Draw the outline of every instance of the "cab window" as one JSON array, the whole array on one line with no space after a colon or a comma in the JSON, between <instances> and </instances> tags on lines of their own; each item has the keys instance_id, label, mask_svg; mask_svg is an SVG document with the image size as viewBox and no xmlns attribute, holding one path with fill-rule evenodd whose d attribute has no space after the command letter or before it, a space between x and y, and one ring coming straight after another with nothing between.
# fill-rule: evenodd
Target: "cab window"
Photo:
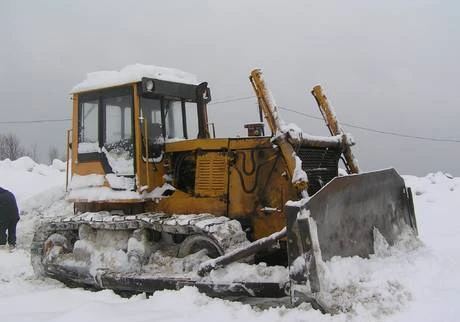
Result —
<instances>
[{"instance_id":1,"label":"cab window","mask_svg":"<svg viewBox=\"0 0 460 322\"><path fill-rule=\"evenodd\" d=\"M131 86L117 88L84 94L79 95L78 142L78 155L79 161L84 161L101 160L106 171L124 175L132 175L134 172L134 162L133 156L134 152L133 137L133 99Z\"/></svg>"}]
</instances>

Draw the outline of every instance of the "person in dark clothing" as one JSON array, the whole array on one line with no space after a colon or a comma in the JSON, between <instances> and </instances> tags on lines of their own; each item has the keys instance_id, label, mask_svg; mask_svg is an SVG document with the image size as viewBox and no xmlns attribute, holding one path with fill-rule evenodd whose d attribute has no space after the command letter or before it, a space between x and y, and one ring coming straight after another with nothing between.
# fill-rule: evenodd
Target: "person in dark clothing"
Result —
<instances>
[{"instance_id":1,"label":"person in dark clothing","mask_svg":"<svg viewBox=\"0 0 460 322\"><path fill-rule=\"evenodd\" d=\"M11 192L7 190L0 187L0 247L5 247L7 241L10 249L15 248L16 242L16 226L19 220L19 213L15 197Z\"/></svg>"}]
</instances>

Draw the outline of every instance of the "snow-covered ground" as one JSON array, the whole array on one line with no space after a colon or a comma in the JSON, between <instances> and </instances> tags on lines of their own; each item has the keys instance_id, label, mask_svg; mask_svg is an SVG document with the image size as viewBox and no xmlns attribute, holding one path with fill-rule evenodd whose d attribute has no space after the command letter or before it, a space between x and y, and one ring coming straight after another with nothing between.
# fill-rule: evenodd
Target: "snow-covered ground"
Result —
<instances>
[{"instance_id":1,"label":"snow-covered ground","mask_svg":"<svg viewBox=\"0 0 460 322\"><path fill-rule=\"evenodd\" d=\"M29 263L30 257L28 250L35 226L40 217L57 216L72 212L72 206L64 201L65 165L56 161L52 166L38 165L26 157L12 162L8 160L0 161L0 185L14 192L23 214L18 226L18 249L13 253L0 250L0 315L1 321L146 321L213 321L217 318L221 321L367 321L373 320L396 321L456 321L460 319L460 307L456 304L460 297L460 276L458 269L460 262L460 214L460 178L453 178L440 172L428 175L424 178L405 176L406 183L413 188L420 242L407 241L389 250L383 250L369 259L353 258L335 258L326 264L329 277L330 298L337 306L338 314L324 315L304 304L296 309L281 307L262 309L245 304L207 297L191 287L176 291L161 291L148 298L144 295L138 295L128 299L122 298L108 290L97 292L66 288L61 283L47 279L36 279ZM237 265L234 270L243 269Z\"/></svg>"}]
</instances>

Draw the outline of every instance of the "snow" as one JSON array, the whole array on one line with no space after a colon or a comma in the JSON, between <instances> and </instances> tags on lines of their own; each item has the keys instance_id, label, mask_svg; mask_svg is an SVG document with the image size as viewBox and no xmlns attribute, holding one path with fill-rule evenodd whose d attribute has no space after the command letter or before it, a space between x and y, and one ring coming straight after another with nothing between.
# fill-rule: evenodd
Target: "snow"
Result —
<instances>
[{"instance_id":1,"label":"snow","mask_svg":"<svg viewBox=\"0 0 460 322\"><path fill-rule=\"evenodd\" d=\"M52 161L51 168L61 171L66 171L67 167L67 163L62 161L58 159L55 159Z\"/></svg>"},{"instance_id":2,"label":"snow","mask_svg":"<svg viewBox=\"0 0 460 322\"><path fill-rule=\"evenodd\" d=\"M246 281L251 282L271 282L283 284L288 278L288 273L284 266L272 266L268 267L265 263L260 263L256 265L251 265L244 263L233 263L220 269L211 271L208 276L203 279L205 280L223 284L227 284L235 282L242 282Z\"/></svg>"},{"instance_id":3,"label":"snow","mask_svg":"<svg viewBox=\"0 0 460 322\"><path fill-rule=\"evenodd\" d=\"M105 147L101 149L106 156L108 161L108 162L112 169L115 174L120 175L134 175L134 159L130 155L129 151L126 151L122 149L112 149L111 151L107 151Z\"/></svg>"},{"instance_id":4,"label":"snow","mask_svg":"<svg viewBox=\"0 0 460 322\"><path fill-rule=\"evenodd\" d=\"M8 159L0 160L0 186L12 191L15 193L16 199L24 200L33 195L36 195L52 187L65 183L65 175L66 174L52 168L44 166L43 167L36 163L28 157L23 157L13 161ZM49 170L45 172L40 171L44 169Z\"/></svg>"},{"instance_id":5,"label":"snow","mask_svg":"<svg viewBox=\"0 0 460 322\"><path fill-rule=\"evenodd\" d=\"M300 207L299 208L303 206L310 200L309 196L308 196L296 201L290 200L285 203L286 206L296 207Z\"/></svg>"},{"instance_id":6,"label":"snow","mask_svg":"<svg viewBox=\"0 0 460 322\"><path fill-rule=\"evenodd\" d=\"M88 73L86 79L82 82L76 85L70 92L74 93L115 86L141 81L143 77L152 78L160 80L197 85L198 81L196 76L192 74L176 69L149 65L136 64L127 66L118 71L103 71Z\"/></svg>"},{"instance_id":7,"label":"snow","mask_svg":"<svg viewBox=\"0 0 460 322\"><path fill-rule=\"evenodd\" d=\"M276 307L263 310L246 304L213 298L200 294L193 286L176 291L158 291L148 298L144 293L127 299L122 298L108 290L92 292L79 288L71 289L54 280L35 278L30 263L29 247L35 226L40 218L47 217L65 216L72 213L72 204L65 201L65 173L52 166L39 165L27 158L15 161L6 160L0 161L0 185L15 192L22 214L18 227L18 249L12 253L0 249L0 316L3 321L66 321L73 322L102 320L113 321L144 321L149 320L168 321L214 321L217 316L220 321L428 321L456 321L460 319L460 308L457 304L460 297L460 275L458 269L460 262L459 240L460 226L460 179L438 172L423 177L405 176L405 181L413 190L420 240L404 239L394 247L389 248L383 243L378 245L377 253L369 258L334 258L324 263L329 279L329 293L323 294L321 300L332 305L336 313L325 315L305 304L297 308ZM282 280L287 272L278 266L267 272L263 264L255 265L238 263L216 271L209 278L218 281L234 281L238 275L253 279ZM113 254L114 260L125 261L124 254Z\"/></svg>"},{"instance_id":8,"label":"snow","mask_svg":"<svg viewBox=\"0 0 460 322\"><path fill-rule=\"evenodd\" d=\"M167 138L163 141L166 143L171 143L183 141L188 140L184 138L175 137L171 137L173 138Z\"/></svg>"},{"instance_id":9,"label":"snow","mask_svg":"<svg viewBox=\"0 0 460 322\"><path fill-rule=\"evenodd\" d=\"M286 226L282 230L260 239L251 243L246 240L245 236L240 237L237 246L239 247L227 248L227 252L223 255L217 258L213 259L209 259L201 264L199 270L198 274L202 275L209 271L214 270L214 272L219 271L219 268L223 267L222 263L226 262L230 259L239 257L239 255L249 250L258 248L264 244L273 245L278 240L286 236ZM237 274L241 281L242 276L245 271L240 269L241 270L236 270ZM239 222L236 222L238 229L233 231L241 231L241 226ZM277 280L278 284L282 282L282 280ZM227 223L235 223L235 221L230 221ZM220 244L222 244L222 240L220 240ZM261 274L266 275L267 273ZM243 280L247 281L246 279Z\"/></svg>"},{"instance_id":10,"label":"snow","mask_svg":"<svg viewBox=\"0 0 460 322\"><path fill-rule=\"evenodd\" d=\"M102 186L104 183L104 176L102 175L95 174L92 174L88 175L74 175L70 183L70 189L78 189L88 187L93 187Z\"/></svg>"},{"instance_id":11,"label":"snow","mask_svg":"<svg viewBox=\"0 0 460 322\"><path fill-rule=\"evenodd\" d=\"M118 175L111 173L113 174L106 174L106 179L109 184L111 188L116 189L130 190L134 188L135 187L134 178L132 178L121 176L116 176Z\"/></svg>"},{"instance_id":12,"label":"snow","mask_svg":"<svg viewBox=\"0 0 460 322\"><path fill-rule=\"evenodd\" d=\"M35 168L33 167L39 166L29 157L22 157L20 158L19 158L13 162L12 163L13 167L17 169L23 169L27 171L31 171Z\"/></svg>"},{"instance_id":13,"label":"snow","mask_svg":"<svg viewBox=\"0 0 460 322\"><path fill-rule=\"evenodd\" d=\"M164 193L168 191L174 191L175 189L173 186L167 183L166 183L161 186L157 187L155 187L150 193L146 193L144 197L149 198L153 200L162 198Z\"/></svg>"},{"instance_id":14,"label":"snow","mask_svg":"<svg viewBox=\"0 0 460 322\"><path fill-rule=\"evenodd\" d=\"M287 124L283 124L281 127L281 133L288 133L290 138L299 141L303 139L310 141L316 141L332 143L338 143L342 142L342 135L330 136L318 136L309 134L304 132L299 126L294 123ZM353 145L354 143L351 138L347 143ZM348 139L348 133L347 136Z\"/></svg>"},{"instance_id":15,"label":"snow","mask_svg":"<svg viewBox=\"0 0 460 322\"><path fill-rule=\"evenodd\" d=\"M91 201L114 200L116 199L121 200L140 200L142 197L136 191L132 191L114 190L109 187L88 187L90 188L74 189L68 192L67 199L70 200L82 200Z\"/></svg>"},{"instance_id":16,"label":"snow","mask_svg":"<svg viewBox=\"0 0 460 322\"><path fill-rule=\"evenodd\" d=\"M78 144L78 153L100 153L101 151L100 146L99 148L99 143L89 142L81 142L79 143Z\"/></svg>"},{"instance_id":17,"label":"snow","mask_svg":"<svg viewBox=\"0 0 460 322\"><path fill-rule=\"evenodd\" d=\"M74 175L71 180L70 185L70 191L68 191L66 199L70 201L73 200L99 201L104 200L137 200L148 199L157 200L165 197L164 194L167 191L175 191L174 187L167 183L155 188L150 192L145 192L140 193L133 191L134 187L134 178L119 176L115 174L97 175L99 174L91 174L89 175ZM105 180L110 187L104 186ZM115 190L117 189L124 189L122 190Z\"/></svg>"},{"instance_id":18,"label":"snow","mask_svg":"<svg viewBox=\"0 0 460 322\"><path fill-rule=\"evenodd\" d=\"M302 168L302 162L295 152L293 152L292 155L295 159L295 167L292 179L292 183L294 184L298 182L308 182L307 174L306 173Z\"/></svg>"}]
</instances>

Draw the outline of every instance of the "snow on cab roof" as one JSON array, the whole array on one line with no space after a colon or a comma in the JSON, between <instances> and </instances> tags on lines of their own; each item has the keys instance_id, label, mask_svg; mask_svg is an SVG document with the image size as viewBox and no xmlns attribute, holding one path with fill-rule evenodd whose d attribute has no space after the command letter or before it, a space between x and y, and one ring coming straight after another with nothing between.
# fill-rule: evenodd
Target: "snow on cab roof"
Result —
<instances>
[{"instance_id":1,"label":"snow on cab roof","mask_svg":"<svg viewBox=\"0 0 460 322\"><path fill-rule=\"evenodd\" d=\"M144 77L167 81L197 85L198 81L196 76L192 74L176 69L151 65L136 64L127 66L118 71L101 71L88 73L86 79L72 88L71 93L75 93L116 86L140 81Z\"/></svg>"}]
</instances>

